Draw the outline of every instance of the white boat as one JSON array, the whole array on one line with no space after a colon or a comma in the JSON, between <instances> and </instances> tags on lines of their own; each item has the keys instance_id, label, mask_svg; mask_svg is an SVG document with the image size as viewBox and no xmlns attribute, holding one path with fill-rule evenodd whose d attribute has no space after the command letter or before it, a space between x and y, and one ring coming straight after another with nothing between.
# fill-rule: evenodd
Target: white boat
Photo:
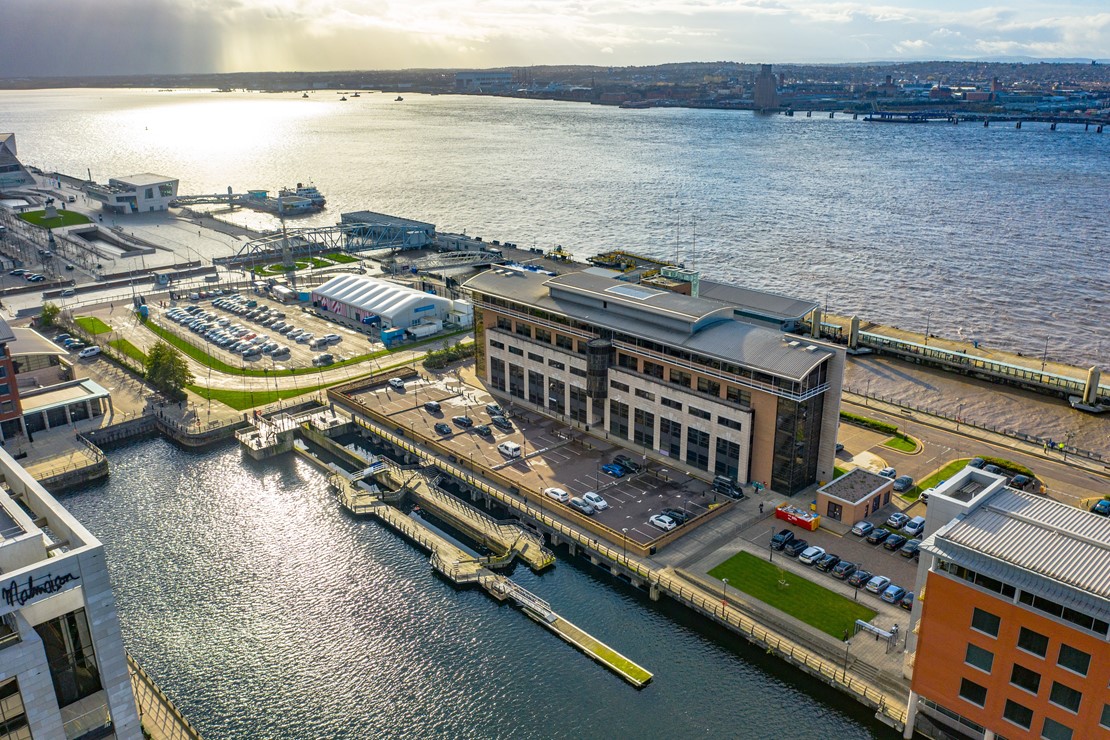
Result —
<instances>
[{"instance_id":1,"label":"white boat","mask_svg":"<svg viewBox=\"0 0 1110 740\"><path fill-rule=\"evenodd\" d=\"M305 185L302 183L297 183L295 188L281 188L280 195L284 197L290 196L294 196L307 199L316 207L321 207L325 205L326 199L314 185Z\"/></svg>"}]
</instances>

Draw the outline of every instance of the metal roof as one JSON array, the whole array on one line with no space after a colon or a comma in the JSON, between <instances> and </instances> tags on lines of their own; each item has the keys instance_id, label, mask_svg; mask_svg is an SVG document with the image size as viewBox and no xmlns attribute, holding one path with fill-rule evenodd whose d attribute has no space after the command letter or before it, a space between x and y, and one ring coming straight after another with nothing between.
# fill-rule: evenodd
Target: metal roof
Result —
<instances>
[{"instance_id":1,"label":"metal roof","mask_svg":"<svg viewBox=\"0 0 1110 740\"><path fill-rule=\"evenodd\" d=\"M10 342L18 338L13 332L13 330L4 319L0 318L0 342Z\"/></svg>"},{"instance_id":2,"label":"metal roof","mask_svg":"<svg viewBox=\"0 0 1110 740\"><path fill-rule=\"evenodd\" d=\"M177 178L173 178L151 173L141 173L130 176L111 178L113 181L135 187L139 187L150 186L164 183L177 182Z\"/></svg>"},{"instance_id":3,"label":"metal roof","mask_svg":"<svg viewBox=\"0 0 1110 740\"><path fill-rule=\"evenodd\" d=\"M791 380L801 380L835 352L824 345L805 341L778 331L735 320L720 304L674 293L640 299L609 292L607 288L633 285L585 271L555 277L519 270L493 268L472 278L463 285L466 289L507 299L657 342L668 344ZM552 295L551 286L576 288L571 295L562 290ZM595 301L597 305L587 305L578 301L576 293ZM603 307L602 298L610 304L617 303L622 312ZM673 319L662 323L658 319Z\"/></svg>"},{"instance_id":4,"label":"metal roof","mask_svg":"<svg viewBox=\"0 0 1110 740\"><path fill-rule=\"evenodd\" d=\"M1110 613L1110 519L1048 498L1011 489L1002 489L965 516L940 529L927 541L928 551L1022 588L1058 601L1079 605L1084 612Z\"/></svg>"},{"instance_id":5,"label":"metal roof","mask_svg":"<svg viewBox=\"0 0 1110 740\"><path fill-rule=\"evenodd\" d=\"M421 305L434 305L445 311L450 311L452 300L379 279L347 275L342 275L332 279L312 290L312 296L332 299L361 310L379 315L391 323L403 311L413 309Z\"/></svg>"},{"instance_id":6,"label":"metal roof","mask_svg":"<svg viewBox=\"0 0 1110 740\"><path fill-rule=\"evenodd\" d=\"M763 291L715 282L702 279L699 283L699 297L727 304L742 312L780 321L791 319L800 319L819 307L819 303L789 297Z\"/></svg>"},{"instance_id":7,"label":"metal roof","mask_svg":"<svg viewBox=\"0 0 1110 740\"><path fill-rule=\"evenodd\" d=\"M30 328L17 327L9 330L13 335L12 340L8 346L9 353L13 356L21 356L47 354L52 355L65 355L69 352ZM4 337L0 335L0 341L5 341ZM4 324L4 329L8 325Z\"/></svg>"}]
</instances>

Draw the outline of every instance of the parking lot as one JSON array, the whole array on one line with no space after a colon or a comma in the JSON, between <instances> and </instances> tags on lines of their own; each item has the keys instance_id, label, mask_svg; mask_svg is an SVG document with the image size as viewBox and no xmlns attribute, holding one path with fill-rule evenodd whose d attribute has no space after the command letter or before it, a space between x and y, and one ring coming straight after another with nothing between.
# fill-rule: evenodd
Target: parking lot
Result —
<instances>
[{"instance_id":1,"label":"parking lot","mask_svg":"<svg viewBox=\"0 0 1110 740\"><path fill-rule=\"evenodd\" d=\"M574 498L592 490L604 498L610 507L595 513L592 518L613 532L612 540L619 543L623 537L644 545L666 533L648 522L650 517L669 507L684 513L692 519L708 511L714 503L714 494L705 491L706 485L683 474L652 465L648 470L615 478L601 469L623 450L614 447L603 450L589 449L579 441L577 432L539 415L510 415L511 431L493 426L485 406L495 401L484 393L462 383L454 376L410 378L402 391L385 384L357 393L355 398L390 418L398 432L439 442L452 456L498 472L517 483L519 488L536 490L558 487ZM496 447L505 440L521 445L521 457L509 458ZM544 496L542 505L553 511L570 511L569 505ZM470 417L474 426L464 427L452 419L463 416ZM430 400L439 403L439 411L428 411L423 405ZM479 433L480 425L489 427L489 435ZM729 500L721 496L718 505Z\"/></svg>"}]
</instances>

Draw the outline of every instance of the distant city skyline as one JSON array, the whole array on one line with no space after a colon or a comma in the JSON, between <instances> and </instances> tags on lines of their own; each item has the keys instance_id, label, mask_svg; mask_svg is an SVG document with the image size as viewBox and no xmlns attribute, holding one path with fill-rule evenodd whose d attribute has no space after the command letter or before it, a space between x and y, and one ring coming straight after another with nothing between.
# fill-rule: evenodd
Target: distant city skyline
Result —
<instances>
[{"instance_id":1,"label":"distant city skyline","mask_svg":"<svg viewBox=\"0 0 1110 740\"><path fill-rule=\"evenodd\" d=\"M1103 0L1003 0L1003 4L968 3L957 0L826 1L822 0L611 0L602 4L570 0L545 0L530 4L501 0L106 0L7 0L0 14L0 76L70 76L425 68L464 68L572 64L625 66L712 60L777 63L821 63L1019 58L1046 59L1104 59L1110 49L1110 14Z\"/></svg>"}]
</instances>

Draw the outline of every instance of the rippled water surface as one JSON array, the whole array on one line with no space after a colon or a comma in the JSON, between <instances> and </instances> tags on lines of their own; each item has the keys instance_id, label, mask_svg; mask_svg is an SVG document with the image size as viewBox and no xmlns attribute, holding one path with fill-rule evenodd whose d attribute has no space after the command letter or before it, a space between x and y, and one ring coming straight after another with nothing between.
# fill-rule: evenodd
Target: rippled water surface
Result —
<instances>
[{"instance_id":1,"label":"rippled water surface","mask_svg":"<svg viewBox=\"0 0 1110 740\"><path fill-rule=\"evenodd\" d=\"M63 504L104 541L127 646L207 738L532 737L829 737L846 738L893 737L854 702L791 672L786 665L693 618L686 610L666 601L658 603L594 570L563 561L540 577L518 567L512 578L552 603L557 611L655 672L654 683L636 691L528 619L477 590L456 590L432 574L426 555L378 524L346 516L329 496L323 476L299 459L254 464L231 445L203 453L187 452L159 438L111 451L112 475L108 481L62 497Z\"/></svg>"},{"instance_id":2,"label":"rippled water surface","mask_svg":"<svg viewBox=\"0 0 1110 740\"><path fill-rule=\"evenodd\" d=\"M1048 341L1050 357L1105 367L1110 345L1110 292L1106 287L1110 137L1067 125L1054 132L1041 124L980 126L870 124L847 117L761 116L746 112L676 109L628 110L583 104L476 97L368 94L341 103L334 92L315 92L308 101L295 94L73 90L0 92L0 129L16 132L24 161L77 176L91 170L94 179L152 171L181 179L181 193L240 192L312 179L329 198L329 209L306 222L334 223L343 211L370 209L434 222L441 228L547 248L560 244L581 257L616 247L685 260L715 278L827 302L831 310L915 330L972 338L993 345L1040 355Z\"/></svg>"}]
</instances>

